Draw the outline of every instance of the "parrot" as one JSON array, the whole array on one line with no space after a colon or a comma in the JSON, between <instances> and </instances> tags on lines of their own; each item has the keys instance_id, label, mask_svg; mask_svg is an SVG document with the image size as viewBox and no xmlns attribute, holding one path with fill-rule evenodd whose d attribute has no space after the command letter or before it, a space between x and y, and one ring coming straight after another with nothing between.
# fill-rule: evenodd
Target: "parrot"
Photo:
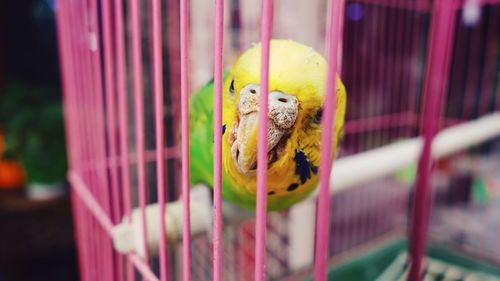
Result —
<instances>
[{"instance_id":1,"label":"parrot","mask_svg":"<svg viewBox=\"0 0 500 281\"><path fill-rule=\"evenodd\" d=\"M321 117L325 93L328 65L325 59L311 47L290 40L272 39L270 45L268 108L268 135L267 212L284 210L307 197L318 184L318 168L321 155L320 147L321 137ZM222 195L223 199L245 209L255 210L256 204L257 180L256 170L259 100L260 91L259 87L260 73L261 42L244 51L223 77L222 148ZM190 157L190 184L202 184L212 187L213 181L213 113L214 84L212 80L191 96L189 105L190 139L189 149ZM342 138L346 103L346 92L345 87L337 74L336 106L332 145L338 147ZM331 155L332 162L335 155Z\"/></svg>"}]
</instances>

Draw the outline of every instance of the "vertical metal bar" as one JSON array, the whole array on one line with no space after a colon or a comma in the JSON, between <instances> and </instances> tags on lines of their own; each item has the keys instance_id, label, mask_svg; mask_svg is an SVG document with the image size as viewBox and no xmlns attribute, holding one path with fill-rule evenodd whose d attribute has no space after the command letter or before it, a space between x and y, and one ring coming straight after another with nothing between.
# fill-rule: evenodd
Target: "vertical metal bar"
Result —
<instances>
[{"instance_id":1,"label":"vertical metal bar","mask_svg":"<svg viewBox=\"0 0 500 281\"><path fill-rule=\"evenodd\" d=\"M93 82L91 67L90 48L92 48L91 34L88 29L88 8L85 1L73 1L72 12L70 17L72 21L74 40L78 43L75 44L76 56L76 63L80 68L80 72L78 76L79 83L78 102L81 106L80 113L85 117L81 119L82 125L81 136L85 145L83 152L83 157L86 163L94 160L95 154L94 150L96 145L95 140L91 135L90 130L94 124L93 118L84 118L89 115L89 110L92 106L89 96L95 90ZM87 239L89 251L88 267L91 278L98 278L99 263L96 246L96 239ZM92 196L96 196L96 188L100 183L96 172L92 170L82 175L89 186ZM96 234L98 230L90 213L86 211L87 229L88 233Z\"/></svg>"},{"instance_id":2,"label":"vertical metal bar","mask_svg":"<svg viewBox=\"0 0 500 281\"><path fill-rule=\"evenodd\" d=\"M470 44L468 50L468 59L466 63L466 67L460 70L465 73L465 78L463 106L463 112L460 119L464 121L471 120L473 117L474 110L477 103L481 95L478 98L476 92L478 89L478 85L480 82L480 64L479 59L482 54L483 50L480 49L482 31L485 27L479 24L472 28L469 28L471 34L472 33L469 37L469 42L466 44Z\"/></svg>"},{"instance_id":3,"label":"vertical metal bar","mask_svg":"<svg viewBox=\"0 0 500 281\"><path fill-rule=\"evenodd\" d=\"M146 264L149 264L149 250L147 240L147 226L145 210L147 202L146 179L146 171L144 151L145 151L144 112L143 77L141 30L140 22L141 16L140 4L139 0L130 0L129 4L131 41L131 62L133 77L132 82L134 99L134 112L136 143L138 180L139 206L141 210L141 217L143 241L144 257Z\"/></svg>"},{"instance_id":4,"label":"vertical metal bar","mask_svg":"<svg viewBox=\"0 0 500 281\"><path fill-rule=\"evenodd\" d=\"M406 16L407 10L401 9L396 10L397 17L396 22L397 27L395 37L395 47L393 63L393 70L394 75L391 87L393 94L391 111L388 113L400 116L396 122L399 123L395 126L390 126L388 140L390 142L396 138L400 137L401 123L405 117L399 114L403 113L402 102L403 98L402 95L406 93L400 90L400 85L404 79L402 65L402 60L405 49L405 39L403 35L406 33L410 33L407 29L407 18ZM395 0L396 4L401 0Z\"/></svg>"},{"instance_id":5,"label":"vertical metal bar","mask_svg":"<svg viewBox=\"0 0 500 281\"><path fill-rule=\"evenodd\" d=\"M88 0L87 3L89 11L89 16L88 21L90 34L88 51L92 84L93 86L91 91L86 93L89 99L90 108L89 106L90 113L88 116L93 124L93 132L94 146L92 146L93 160L98 161L107 162L106 156L105 133L104 122L105 124L103 97L103 88L101 58L101 51L98 7L97 0ZM106 279L114 279L113 274L113 257L111 240L105 233L100 225L93 217L97 230L97 236L100 238L96 241L98 249L102 252L99 256L102 261L98 264L98 268ZM99 167L95 167L95 175L97 178L94 195L97 199L105 211L106 215L111 216L111 207L108 176L106 170L106 165Z\"/></svg>"},{"instance_id":6,"label":"vertical metal bar","mask_svg":"<svg viewBox=\"0 0 500 281\"><path fill-rule=\"evenodd\" d=\"M371 89L368 95L370 96L367 103L367 112L366 114L367 118L373 119L373 125L378 129L369 132L369 128L365 122L364 132L367 139L362 148L365 150L376 147L377 143L378 131L379 125L375 118L378 105L377 106L378 100L382 100L380 86L382 78L384 59L382 54L385 47L384 45L385 41L385 32L384 28L386 23L386 11L387 7L382 5L373 5L372 8L374 11L375 23L378 28L378 34L372 38L375 40L372 55L373 62L371 68Z\"/></svg>"},{"instance_id":7,"label":"vertical metal bar","mask_svg":"<svg viewBox=\"0 0 500 281\"><path fill-rule=\"evenodd\" d=\"M72 45L71 35L68 31L69 26L67 6L65 2L58 2L56 8L56 13L59 53L59 60L61 67L61 79L63 91L63 96L65 119L66 139L68 144L69 160L69 170L76 169L80 161L79 157L80 155L79 151L81 144L78 139L77 116L77 112L74 106L74 94L76 90L74 78L74 68L71 49ZM75 239L78 251L78 260L80 267L80 277L83 281L87 279L86 264L86 250L83 239L84 231L82 227L84 222L81 215L82 211L81 206L79 203L79 199L72 190L70 193L72 205L72 212L74 216Z\"/></svg>"},{"instance_id":8,"label":"vertical metal bar","mask_svg":"<svg viewBox=\"0 0 500 281\"><path fill-rule=\"evenodd\" d=\"M360 101L363 91L363 79L366 67L366 64L364 64L364 58L356 51L352 51L352 67L352 71L350 93L357 97ZM352 29L352 33L350 36L352 39L352 46L361 46L363 39L363 29L365 29L362 22L358 21L352 21L349 23ZM350 106L350 113L353 119L368 118L363 116L363 112L362 108L351 102L347 104ZM330 17L332 1L328 1L328 18ZM359 147L360 139L362 138L356 138ZM327 42L325 51L328 50L328 41ZM358 48L352 48L355 50ZM327 39L327 36L324 37Z\"/></svg>"},{"instance_id":9,"label":"vertical metal bar","mask_svg":"<svg viewBox=\"0 0 500 281\"><path fill-rule=\"evenodd\" d=\"M265 281L265 275L266 241L267 199L267 157L268 111L269 70L270 42L272 34L272 28L274 0L261 0L261 32L260 36L261 42L261 64L259 114L258 145L257 164L257 193L256 216L256 246L255 253L256 257L255 272L255 281Z\"/></svg>"},{"instance_id":10,"label":"vertical metal bar","mask_svg":"<svg viewBox=\"0 0 500 281\"><path fill-rule=\"evenodd\" d=\"M383 57L383 52L386 47L386 31L382 29L385 27L387 19L386 11L389 7L380 5L381 6L377 6L377 13L380 17L380 21L377 22L380 27L380 34L377 38L376 50L374 54L376 58L376 63L374 63L373 76L373 85L372 96L373 98L369 99L369 111L368 115L371 119L377 114L378 103L383 101L382 95L383 97L381 82L383 81L384 69L385 61ZM378 129L372 133L367 135L369 138L368 143L368 147L365 147L365 149L373 148L378 145L377 140L379 136L380 129ZM380 128L380 122L373 122L378 127L376 128Z\"/></svg>"},{"instance_id":11,"label":"vertical metal bar","mask_svg":"<svg viewBox=\"0 0 500 281\"><path fill-rule=\"evenodd\" d=\"M152 75L155 115L156 158L157 189L158 201L160 212L159 220L160 230L159 255L160 277L161 281L165 281L169 280L168 257L166 238L165 211L166 191L165 171L164 148L164 109L163 111L164 101L163 71L162 54L161 3L161 0L152 0L149 5L151 22L150 28L151 40L151 52Z\"/></svg>"},{"instance_id":12,"label":"vertical metal bar","mask_svg":"<svg viewBox=\"0 0 500 281\"><path fill-rule=\"evenodd\" d=\"M222 105L222 91L223 75L222 71L223 57L223 43L224 21L224 0L215 0L215 29L214 52L214 117L213 121L214 131L214 177L213 188L214 192L213 197L214 204L213 213L213 219L214 223L213 228L213 281L222 281L222 192Z\"/></svg>"},{"instance_id":13,"label":"vertical metal bar","mask_svg":"<svg viewBox=\"0 0 500 281\"><path fill-rule=\"evenodd\" d=\"M182 141L181 146L182 164L181 168L182 176L182 194L184 206L183 229L183 281L191 281L191 259L190 216L190 197L189 174L189 75L189 16L189 0L180 0L180 29L181 63L181 129Z\"/></svg>"},{"instance_id":14,"label":"vertical metal bar","mask_svg":"<svg viewBox=\"0 0 500 281\"><path fill-rule=\"evenodd\" d=\"M394 49L396 33L395 31L397 23L397 17L398 9L396 0L388 0L389 7L387 7L388 11L388 27L386 32L387 36L386 54L384 77L382 82L383 96L380 100L382 102L381 106L382 112L380 112L380 116L391 115L392 106L392 102L395 98L391 85L396 79L394 76L394 63L395 47ZM391 123L390 118L381 118L382 127L381 130L381 138L380 145L386 144L389 138Z\"/></svg>"},{"instance_id":15,"label":"vertical metal bar","mask_svg":"<svg viewBox=\"0 0 500 281\"><path fill-rule=\"evenodd\" d=\"M75 153L78 148L79 143L77 144L76 132L75 128L71 125L75 123L75 112L72 111L73 102L73 97L70 93L74 90L74 85L71 73L73 69L70 46L71 42L67 32L67 21L65 17L66 12L63 7L64 4L58 3L56 10L56 25L58 37L59 61L61 68L61 81L63 92L64 115L66 139L68 144L69 162L69 170L73 169L74 165L78 162L77 154Z\"/></svg>"},{"instance_id":16,"label":"vertical metal bar","mask_svg":"<svg viewBox=\"0 0 500 281\"><path fill-rule=\"evenodd\" d=\"M412 113L409 102L408 102L411 98L411 91L405 90L410 88L411 82L411 73L407 67L405 66L410 64L409 63L413 57L413 42L419 36L415 31L415 27L417 24L415 18L415 10L412 6L412 10L405 10L405 17L404 39L402 56L401 61L401 71L403 71L399 89L399 93L403 94L399 104L400 112L404 113L403 122L404 126L400 129L398 137L409 137L411 125L409 123L410 117Z\"/></svg>"},{"instance_id":17,"label":"vertical metal bar","mask_svg":"<svg viewBox=\"0 0 500 281\"><path fill-rule=\"evenodd\" d=\"M450 72L452 61L453 50L453 46L455 43L454 36L456 27L455 23L455 19L458 13L458 5L455 3L447 5L448 12L452 12L452 18L447 26L446 34L450 36L446 43L444 47L447 50L443 59L444 63L443 70L444 75L443 82L441 88L442 93L439 97L438 104L438 114L439 112L438 125L435 131L439 131L443 127L446 114L444 109L445 101L447 98L447 94L446 94L449 90L448 81L450 81ZM433 195L431 192L431 205L430 210L432 210Z\"/></svg>"},{"instance_id":18,"label":"vertical metal bar","mask_svg":"<svg viewBox=\"0 0 500 281\"><path fill-rule=\"evenodd\" d=\"M116 71L116 85L118 108L118 121L119 133L120 159L119 160L121 168L121 183L123 196L122 201L124 212L130 223L132 220L131 215L132 209L130 176L129 155L128 150L129 146L128 137L128 119L127 100L125 59L124 27L123 10L123 5L122 0L115 0L113 5L114 13L114 22L115 32L114 41L116 45L115 51ZM126 266L126 280L134 280L134 271L133 266L129 259L127 259Z\"/></svg>"},{"instance_id":19,"label":"vertical metal bar","mask_svg":"<svg viewBox=\"0 0 500 281\"><path fill-rule=\"evenodd\" d=\"M179 40L180 36L179 0L166 0L166 9L165 13L166 17L167 47L167 52L169 87L168 91L169 99L169 108L171 112L171 125L170 132L180 132L180 70L180 44ZM177 156L173 165L174 173L178 174L180 166L176 160L181 159L180 147L178 138L173 138L171 145L175 146ZM173 182L174 189L170 192L175 198L180 194L181 186L181 177L174 177Z\"/></svg>"},{"instance_id":20,"label":"vertical metal bar","mask_svg":"<svg viewBox=\"0 0 500 281\"><path fill-rule=\"evenodd\" d=\"M71 192L72 208L73 214L75 219L74 223L75 231L75 239L77 243L77 248L79 259L80 278L82 281L89 280L87 267L88 263L87 261L88 257L87 252L88 248L84 241L85 241L86 237L84 211L85 211L81 203L80 199L75 192Z\"/></svg>"},{"instance_id":21,"label":"vertical metal bar","mask_svg":"<svg viewBox=\"0 0 500 281\"><path fill-rule=\"evenodd\" d=\"M101 1L101 12L103 35L104 63L105 94L106 99L107 135L107 141L109 149L108 158L113 160L106 161L109 163L111 186L111 202L113 223L118 223L121 217L122 212L120 206L120 200L118 186L118 174L116 162L115 160L117 155L116 138L116 106L115 95L114 72L114 65L112 49L113 45L112 36L111 7L110 1ZM114 252L114 272L118 281L123 279L122 273L123 261L119 253Z\"/></svg>"},{"instance_id":22,"label":"vertical metal bar","mask_svg":"<svg viewBox=\"0 0 500 281\"><path fill-rule=\"evenodd\" d=\"M470 29L463 24L459 23L457 27L453 52L453 69L450 74L451 78L456 81L450 85L449 94L450 104L448 104L445 112L450 118L457 119L463 116L463 112L466 104L462 102L465 94L465 90L467 69L466 63L467 53L470 41L467 37L469 30Z\"/></svg>"},{"instance_id":23,"label":"vertical metal bar","mask_svg":"<svg viewBox=\"0 0 500 281\"><path fill-rule=\"evenodd\" d=\"M327 31L328 49L327 57L328 61L328 70L326 90L324 106L324 118L322 122L321 146L322 156L320 160L320 191L318 201L316 228L315 268L315 280L322 281L326 280L326 276L330 227L330 208L329 181L332 164L332 156L335 155L335 148L332 144L332 140L335 123L334 117L336 109L337 75L337 54L340 31L340 17L342 4L340 0L331 0Z\"/></svg>"},{"instance_id":24,"label":"vertical metal bar","mask_svg":"<svg viewBox=\"0 0 500 281\"><path fill-rule=\"evenodd\" d=\"M172 117L172 132L179 132L180 130L179 126L180 122L180 68L180 44L179 40L180 36L179 0L166 0L167 8L165 13L166 17L166 28L168 37L167 41L169 77L169 84L170 106ZM174 144L177 144L174 138Z\"/></svg>"},{"instance_id":25,"label":"vertical metal bar","mask_svg":"<svg viewBox=\"0 0 500 281\"><path fill-rule=\"evenodd\" d=\"M418 93L417 91L419 82L418 79L420 76L416 77L410 73L408 80L409 95L408 100L408 111L411 117L408 117L407 121L414 116L417 112L417 97ZM419 28L421 24L422 18L423 16L418 13L415 8L413 12L414 16L413 21L414 21L412 31L413 35L411 49L410 53L412 57L414 56L419 57L420 47L419 49L420 33L421 33ZM407 130L408 136L412 136L414 128L416 128L418 123L416 121L415 124L411 124L409 127L409 130Z\"/></svg>"},{"instance_id":26,"label":"vertical metal bar","mask_svg":"<svg viewBox=\"0 0 500 281\"><path fill-rule=\"evenodd\" d=\"M116 159L116 136L115 117L116 119L115 87L113 79L114 75L114 67L112 48L112 30L110 2L108 1L101 1L101 8L103 35L104 63L105 94L106 100L106 110L109 153L109 159ZM118 178L117 165L114 163L110 163L109 167L111 176L111 187L112 196L111 196L113 212L113 222L116 223L119 221L121 212L118 196Z\"/></svg>"},{"instance_id":27,"label":"vertical metal bar","mask_svg":"<svg viewBox=\"0 0 500 281\"><path fill-rule=\"evenodd\" d=\"M240 0L230 0L230 9L231 43L232 48L231 53L237 53L241 52L243 47L242 36L242 22L241 18L242 16L241 5Z\"/></svg>"},{"instance_id":28,"label":"vertical metal bar","mask_svg":"<svg viewBox=\"0 0 500 281\"><path fill-rule=\"evenodd\" d=\"M448 72L452 38L453 38L453 25L456 11L450 7L453 1L437 1L433 3L433 15L430 32L429 51L427 59L426 74L424 85L424 96L422 105L423 113L421 125L421 130L424 136L424 145L419 161L413 197L413 205L411 221L410 242L411 266L408 280L413 281L420 280L422 258L425 250L427 225L429 216L430 199L429 182L432 167L431 150L431 144L436 132L440 113L439 104L444 91L448 76Z\"/></svg>"},{"instance_id":29,"label":"vertical metal bar","mask_svg":"<svg viewBox=\"0 0 500 281\"><path fill-rule=\"evenodd\" d=\"M74 9L70 2L58 2L58 8L62 9L58 12L62 14L63 4L66 8L64 13L67 17L67 21L64 25L68 27L68 39L71 50L71 61L74 66L78 66L80 67L71 68L74 70L72 74L75 82L71 86L75 88L72 92L73 103L78 104L79 93L81 88L82 69L80 64L78 64L79 50L77 43L76 37L79 33L74 29L78 26L74 24L75 17L72 16L72 9ZM87 238L90 226L87 219L88 215L85 209L83 209L79 198L79 213L81 228L81 233L82 241L86 241L80 245L82 252L82 259L80 263L82 273L81 273L82 280L90 280L92 277L92 272L90 258L91 250ZM81 115L81 107L77 107L73 113L76 124L74 124L76 134L75 138L80 139L82 138L81 134L84 129L82 126L84 126L77 116ZM83 163L85 159L86 142L82 142L82 144L79 148L79 164ZM78 198L78 196L73 196L74 198Z\"/></svg>"},{"instance_id":30,"label":"vertical metal bar","mask_svg":"<svg viewBox=\"0 0 500 281\"><path fill-rule=\"evenodd\" d=\"M358 83L351 84L351 89L349 89L350 96L350 100L356 101L356 100L360 101L364 100L368 101L368 110L364 110L360 107L356 106L357 102L348 102L353 110L352 115L355 111L356 120L369 120L372 113L371 109L376 92L373 88L375 83L371 81L376 73L375 68L374 58L377 57L377 47L369 47L367 53L366 58L367 62L362 62L362 77L364 77L364 72L367 71L366 78L362 78L365 86L358 90L354 90L354 88ZM366 122L357 123L354 129L356 132L353 136L355 149L352 153L356 153L367 149L367 142L363 140L367 130ZM365 9L364 18L362 21L358 21L357 24L362 24L361 28L365 31L369 29L369 26L374 26L377 22L378 7L371 5L364 5ZM363 34L366 40L368 46L374 46L377 42L377 36L369 36L369 32ZM360 64L356 55L355 54L354 60L356 61L356 65ZM353 46L357 46L355 42ZM366 91L362 90L364 89L369 89ZM363 93L367 93L366 97Z\"/></svg>"},{"instance_id":31,"label":"vertical metal bar","mask_svg":"<svg viewBox=\"0 0 500 281\"><path fill-rule=\"evenodd\" d=\"M481 96L479 102L478 109L478 113L481 115L486 113L491 105L490 102L492 99L493 91L494 87L493 86L495 70L495 56L496 52L495 35L496 27L500 25L499 17L495 16L492 11L489 16L488 24L489 23L487 36L485 41L486 47L486 54L484 58L484 62L483 75L481 85Z\"/></svg>"},{"instance_id":32,"label":"vertical metal bar","mask_svg":"<svg viewBox=\"0 0 500 281\"><path fill-rule=\"evenodd\" d=\"M77 81L74 85L78 85L78 89L75 93L75 102L83 105L77 114L84 115L92 101L89 97L89 93L96 93L93 89L93 80L91 75L90 60L88 29L85 29L87 23L81 15L86 15L86 6L83 6L83 2L79 2L79 7L73 5L67 13L74 12L68 18L74 22L67 25L73 27L71 34L74 36L72 41L74 43L74 53L77 63L74 64L80 67L75 69L80 73L74 75ZM90 138L88 134L84 132L90 128L92 120L88 118L83 118L81 124L81 137L85 140L81 143L85 144L82 150L82 156L85 162L92 159L96 156L95 151L92 147L97 146L95 138ZM91 243L96 241L87 239L83 241L91 241L85 247L88 253L86 263L88 276L93 278L97 276L99 265L96 257L96 243ZM85 234L92 233L99 231L94 223L95 221L86 210L82 210L86 221L84 224L86 226L84 230ZM96 171L91 171L86 178L93 188L94 197L96 194L96 186L100 184L98 180ZM85 11L80 13L77 11Z\"/></svg>"}]
</instances>

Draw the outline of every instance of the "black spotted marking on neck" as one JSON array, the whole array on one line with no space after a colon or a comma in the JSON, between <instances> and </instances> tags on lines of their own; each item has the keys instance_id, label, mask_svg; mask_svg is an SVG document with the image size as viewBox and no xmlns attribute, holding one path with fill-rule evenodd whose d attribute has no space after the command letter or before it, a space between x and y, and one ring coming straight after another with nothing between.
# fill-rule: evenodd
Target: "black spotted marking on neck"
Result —
<instances>
[{"instance_id":1,"label":"black spotted marking on neck","mask_svg":"<svg viewBox=\"0 0 500 281\"><path fill-rule=\"evenodd\" d=\"M295 174L297 174L300 178L301 184L304 184L307 180L311 178L311 165L308 158L307 157L304 152L300 150L296 150L294 158L294 160L296 163L296 167Z\"/></svg>"},{"instance_id":2,"label":"black spotted marking on neck","mask_svg":"<svg viewBox=\"0 0 500 281\"><path fill-rule=\"evenodd\" d=\"M318 172L318 167L311 164L311 171L314 172L312 173L316 175Z\"/></svg>"},{"instance_id":3,"label":"black spotted marking on neck","mask_svg":"<svg viewBox=\"0 0 500 281\"><path fill-rule=\"evenodd\" d=\"M275 193L275 191L271 191L266 194L268 195L274 195Z\"/></svg>"},{"instance_id":4,"label":"black spotted marking on neck","mask_svg":"<svg viewBox=\"0 0 500 281\"><path fill-rule=\"evenodd\" d=\"M298 188L299 186L299 184L295 183L291 184L287 189L288 192L289 190L289 192L294 190Z\"/></svg>"}]
</instances>

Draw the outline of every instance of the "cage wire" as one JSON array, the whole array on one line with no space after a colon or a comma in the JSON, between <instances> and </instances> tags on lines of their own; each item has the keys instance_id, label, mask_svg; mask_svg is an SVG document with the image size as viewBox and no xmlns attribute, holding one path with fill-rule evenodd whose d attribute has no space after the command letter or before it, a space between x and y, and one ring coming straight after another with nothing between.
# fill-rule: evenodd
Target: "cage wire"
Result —
<instances>
[{"instance_id":1,"label":"cage wire","mask_svg":"<svg viewBox=\"0 0 500 281\"><path fill-rule=\"evenodd\" d=\"M64 94L67 139L70 155L70 179L81 280L183 280L213 280L214 272L212 234L201 234L192 238L190 246L190 267L186 267L184 244L160 239L158 254L145 252L143 256L133 251L122 253L115 250L112 239L114 226L130 219L131 210L159 202L176 202L182 194L181 92L191 94L214 76L214 37L215 7L213 1L180 1L175 0L129 1L70 0L57 2L57 15ZM500 110L500 0L435 1L421 0L340 0L341 26L338 49L338 70L347 90L346 121L338 161L383 147L407 141L426 134L429 105L428 86L437 85L436 118L432 119L437 132L496 113ZM500 247L498 242L500 197L500 146L498 134L471 148L465 147L432 163L434 172L430 175L430 209L427 245L447 247L498 269L500 265ZM331 193L330 202L327 271L394 241L414 236L417 230L411 221L416 175L421 175L416 162L384 176ZM289 210L268 214L266 223L265 258L265 280L305 280L313 275L316 209L314 200L309 200ZM275 0L272 37L298 41L326 55L327 23L330 1ZM254 218L242 222L223 225L221 239L221 280L256 280L256 231ZM224 0L222 33L223 37L223 66L226 70L243 51L260 40L261 6L250 0ZM181 70L181 63L188 63L189 81ZM181 62L181 52L189 53L189 61Z\"/></svg>"}]
</instances>

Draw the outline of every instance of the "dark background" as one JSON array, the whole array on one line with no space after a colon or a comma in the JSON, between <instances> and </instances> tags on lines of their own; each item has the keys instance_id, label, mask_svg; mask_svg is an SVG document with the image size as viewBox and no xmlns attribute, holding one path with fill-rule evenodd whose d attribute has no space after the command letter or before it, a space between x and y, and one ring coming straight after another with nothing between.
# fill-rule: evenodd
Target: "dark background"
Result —
<instances>
[{"instance_id":1,"label":"dark background","mask_svg":"<svg viewBox=\"0 0 500 281\"><path fill-rule=\"evenodd\" d=\"M58 63L57 40L54 18L54 0L16 0L0 2L0 128L5 127L16 113L40 107L44 104L61 105L61 96ZM34 201L25 196L24 187L13 190L0 190L0 281L47 280L78 280L78 273L71 217L71 206L67 195L54 199L42 201ZM14 84L19 90L11 90Z\"/></svg>"}]
</instances>

